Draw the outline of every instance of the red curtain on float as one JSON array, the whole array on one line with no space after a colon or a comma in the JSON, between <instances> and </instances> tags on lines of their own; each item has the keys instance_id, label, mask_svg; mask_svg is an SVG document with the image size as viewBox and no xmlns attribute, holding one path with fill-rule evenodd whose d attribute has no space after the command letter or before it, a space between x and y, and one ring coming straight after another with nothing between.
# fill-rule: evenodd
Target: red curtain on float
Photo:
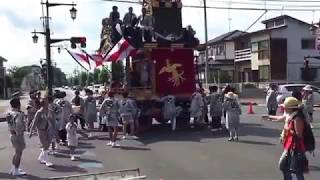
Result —
<instances>
[{"instance_id":1,"label":"red curtain on float","mask_svg":"<svg viewBox=\"0 0 320 180\"><path fill-rule=\"evenodd\" d=\"M190 94L194 92L196 87L195 86L195 75L193 49L173 49L175 50L167 49L153 49L151 55L152 60L155 61L155 69L156 91L157 94L162 95L169 91L172 94Z\"/></svg>"}]
</instances>

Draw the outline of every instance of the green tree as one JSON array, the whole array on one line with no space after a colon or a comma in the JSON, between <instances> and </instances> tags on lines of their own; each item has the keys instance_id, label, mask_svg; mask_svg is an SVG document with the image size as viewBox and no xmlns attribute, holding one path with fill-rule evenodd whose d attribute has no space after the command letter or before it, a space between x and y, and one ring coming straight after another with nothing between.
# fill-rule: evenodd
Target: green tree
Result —
<instances>
[{"instance_id":1,"label":"green tree","mask_svg":"<svg viewBox=\"0 0 320 180\"><path fill-rule=\"evenodd\" d=\"M65 73L60 70L62 69L54 67L53 69L54 77L54 85L58 87L60 87L67 84L67 79Z\"/></svg>"},{"instance_id":2,"label":"green tree","mask_svg":"<svg viewBox=\"0 0 320 180\"><path fill-rule=\"evenodd\" d=\"M99 79L100 83L106 84L110 84L109 79L110 79L110 75L109 71L110 72L107 66L104 66L100 72L99 75Z\"/></svg>"},{"instance_id":3,"label":"green tree","mask_svg":"<svg viewBox=\"0 0 320 180\"><path fill-rule=\"evenodd\" d=\"M96 84L100 84L101 82L100 83L99 75L101 71L100 69L95 69L93 75L93 82Z\"/></svg>"},{"instance_id":4,"label":"green tree","mask_svg":"<svg viewBox=\"0 0 320 180\"><path fill-rule=\"evenodd\" d=\"M81 72L80 75L80 85L82 86L86 86L87 81L88 77L87 76L87 72Z\"/></svg>"},{"instance_id":5,"label":"green tree","mask_svg":"<svg viewBox=\"0 0 320 180\"><path fill-rule=\"evenodd\" d=\"M124 77L124 66L122 61L117 61L119 62L113 62L111 65L112 77L112 81L121 82L123 81Z\"/></svg>"}]
</instances>

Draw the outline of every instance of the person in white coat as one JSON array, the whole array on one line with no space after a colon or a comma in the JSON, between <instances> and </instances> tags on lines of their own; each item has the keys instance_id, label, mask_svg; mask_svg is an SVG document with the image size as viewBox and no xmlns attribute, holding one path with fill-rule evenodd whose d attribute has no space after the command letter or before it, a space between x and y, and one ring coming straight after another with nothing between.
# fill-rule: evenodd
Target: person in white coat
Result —
<instances>
[{"instance_id":1,"label":"person in white coat","mask_svg":"<svg viewBox=\"0 0 320 180\"><path fill-rule=\"evenodd\" d=\"M23 150L24 150L26 146L24 136L24 132L26 127L24 114L21 110L21 106L19 98L14 98L10 100L10 104L12 109L7 113L6 119L8 124L8 128L10 133L10 138L12 145L14 149L14 155L12 159L12 164L13 166L9 173L10 174L14 176L18 176L27 174L21 168L20 170L20 166Z\"/></svg>"},{"instance_id":2,"label":"person in white coat","mask_svg":"<svg viewBox=\"0 0 320 180\"><path fill-rule=\"evenodd\" d=\"M313 92L311 85L307 85L302 89L303 91L303 95L302 95L303 97L302 102L304 107L304 111L307 113L308 117L309 118L307 118L309 122L311 127L313 128L313 123L312 125L313 119L313 107L314 103Z\"/></svg>"},{"instance_id":3,"label":"person in white coat","mask_svg":"<svg viewBox=\"0 0 320 180\"><path fill-rule=\"evenodd\" d=\"M127 135L127 129L129 125L130 127L130 136L135 139L138 138L134 135L135 131L134 122L134 118L136 114L137 109L135 107L133 100L132 100L128 98L128 94L127 92L123 92L122 94L123 98L121 102L120 103L120 117L122 118L123 126L123 139L126 139Z\"/></svg>"},{"instance_id":4,"label":"person in white coat","mask_svg":"<svg viewBox=\"0 0 320 180\"><path fill-rule=\"evenodd\" d=\"M114 93L109 91L108 96L103 102L100 108L100 114L102 117L102 119L106 124L108 128L109 136L110 140L107 144L107 146L118 147L120 147L120 144L116 143L118 131L118 123L120 116L119 110L120 106L118 101L116 98L115 100Z\"/></svg>"},{"instance_id":5,"label":"person in white coat","mask_svg":"<svg viewBox=\"0 0 320 180\"><path fill-rule=\"evenodd\" d=\"M94 132L93 134L94 126L94 122L96 122L97 118L97 111L96 104L96 100L93 96L93 91L89 90L86 90L87 96L84 101L84 115L86 122L86 123L88 127L89 135L88 137L90 138L94 137Z\"/></svg>"},{"instance_id":6,"label":"person in white coat","mask_svg":"<svg viewBox=\"0 0 320 180\"><path fill-rule=\"evenodd\" d=\"M211 86L210 89L210 109L211 123L211 127L214 129L218 129L222 127L221 120L223 107L222 106L222 98L223 100L222 94L218 93L218 87L216 86Z\"/></svg>"},{"instance_id":7,"label":"person in white coat","mask_svg":"<svg viewBox=\"0 0 320 180\"><path fill-rule=\"evenodd\" d=\"M232 92L228 92L225 96L225 100L223 104L223 107L226 112L226 127L229 131L230 137L228 140L229 141L234 141L234 140L238 141L238 131L240 122L240 118L241 110L240 106L237 100L237 95Z\"/></svg>"},{"instance_id":8,"label":"person in white coat","mask_svg":"<svg viewBox=\"0 0 320 180\"><path fill-rule=\"evenodd\" d=\"M76 159L76 155L75 150L78 145L77 128L77 123L75 121L77 120L77 116L73 114L72 116L71 114L69 121L66 126L67 136L68 145L70 152L70 157L72 161L75 161Z\"/></svg>"},{"instance_id":9,"label":"person in white coat","mask_svg":"<svg viewBox=\"0 0 320 180\"><path fill-rule=\"evenodd\" d=\"M268 115L276 115L277 109L278 107L276 90L277 89L276 85L272 84L271 83L270 87L267 92L266 101L268 113Z\"/></svg>"},{"instance_id":10,"label":"person in white coat","mask_svg":"<svg viewBox=\"0 0 320 180\"><path fill-rule=\"evenodd\" d=\"M191 119L190 120L191 128L194 128L194 124L197 123L201 123L202 121L202 119L201 119L204 106L204 103L203 98L200 92L202 91L199 89L197 89L197 91L193 93L191 98L190 115Z\"/></svg>"},{"instance_id":11,"label":"person in white coat","mask_svg":"<svg viewBox=\"0 0 320 180\"><path fill-rule=\"evenodd\" d=\"M41 108L37 111L31 125L30 131L32 132L34 128L37 128L39 140L40 140L41 148L42 148L39 156L38 159L42 165L43 164L44 164L49 167L53 166L53 165L49 160L48 155L48 151L50 142L49 131L49 124L48 119L49 121L48 114L49 114L48 105L47 99L42 99L40 103L41 104ZM32 135L32 133L31 132L29 135L30 139Z\"/></svg>"},{"instance_id":12,"label":"person in white coat","mask_svg":"<svg viewBox=\"0 0 320 180\"><path fill-rule=\"evenodd\" d=\"M58 123L59 137L61 141L61 145L66 145L66 135L67 133L65 128L70 116L72 113L72 106L70 102L64 99L66 96L66 92L60 92L58 96L58 99L55 100L55 103L59 106L61 110L58 114Z\"/></svg>"},{"instance_id":13,"label":"person in white coat","mask_svg":"<svg viewBox=\"0 0 320 180\"><path fill-rule=\"evenodd\" d=\"M168 94L160 99L160 100L163 104L163 118L170 121L171 122L172 130L173 131L175 131L176 127L176 112L175 97L169 93L166 93Z\"/></svg>"}]
</instances>

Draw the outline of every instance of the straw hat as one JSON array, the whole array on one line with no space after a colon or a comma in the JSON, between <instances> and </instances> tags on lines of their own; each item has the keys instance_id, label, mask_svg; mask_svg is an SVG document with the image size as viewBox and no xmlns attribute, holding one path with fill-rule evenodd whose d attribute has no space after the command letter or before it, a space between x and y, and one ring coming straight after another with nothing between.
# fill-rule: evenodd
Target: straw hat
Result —
<instances>
[{"instance_id":1,"label":"straw hat","mask_svg":"<svg viewBox=\"0 0 320 180\"><path fill-rule=\"evenodd\" d=\"M228 92L226 95L225 93L225 97L231 99L236 99L237 95L232 92Z\"/></svg>"},{"instance_id":2,"label":"straw hat","mask_svg":"<svg viewBox=\"0 0 320 180\"><path fill-rule=\"evenodd\" d=\"M308 91L312 91L312 89L311 85L306 85L303 89L303 90Z\"/></svg>"},{"instance_id":3,"label":"straw hat","mask_svg":"<svg viewBox=\"0 0 320 180\"><path fill-rule=\"evenodd\" d=\"M285 108L290 109L299 108L300 104L300 101L297 99L293 97L287 97L284 102L281 106L283 106Z\"/></svg>"}]
</instances>

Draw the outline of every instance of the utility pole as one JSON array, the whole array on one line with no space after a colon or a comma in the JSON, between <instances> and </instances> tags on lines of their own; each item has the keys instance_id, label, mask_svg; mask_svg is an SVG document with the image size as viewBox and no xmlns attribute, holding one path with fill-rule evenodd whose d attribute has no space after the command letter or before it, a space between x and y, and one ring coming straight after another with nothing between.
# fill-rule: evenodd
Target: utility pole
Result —
<instances>
[{"instance_id":1,"label":"utility pole","mask_svg":"<svg viewBox=\"0 0 320 180\"><path fill-rule=\"evenodd\" d=\"M203 0L204 6L204 16L205 32L205 83L207 87L208 85L208 41L207 26L207 12L206 8L207 8L206 4L206 0Z\"/></svg>"},{"instance_id":2,"label":"utility pole","mask_svg":"<svg viewBox=\"0 0 320 180\"><path fill-rule=\"evenodd\" d=\"M46 20L45 26L45 30L46 48L46 52L47 70L47 77L48 95L51 96L53 95L52 87L53 83L53 75L52 68L51 57L50 36L49 19L49 9L48 0L46 2L46 17L45 22Z\"/></svg>"}]
</instances>

